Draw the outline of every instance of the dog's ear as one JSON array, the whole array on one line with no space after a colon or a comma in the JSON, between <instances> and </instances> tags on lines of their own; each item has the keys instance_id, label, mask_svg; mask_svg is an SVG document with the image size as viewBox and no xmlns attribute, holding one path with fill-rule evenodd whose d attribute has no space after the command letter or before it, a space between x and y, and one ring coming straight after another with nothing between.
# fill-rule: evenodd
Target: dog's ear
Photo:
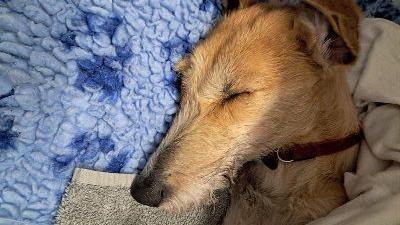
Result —
<instances>
[{"instance_id":1,"label":"dog's ear","mask_svg":"<svg viewBox=\"0 0 400 225\"><path fill-rule=\"evenodd\" d=\"M246 8L258 2L257 0L222 0L222 4L224 8L224 10L228 12L233 10Z\"/></svg>"},{"instance_id":2,"label":"dog's ear","mask_svg":"<svg viewBox=\"0 0 400 225\"><path fill-rule=\"evenodd\" d=\"M351 0L303 0L303 3L300 7L300 14L299 19L293 23L299 31L298 39L305 50L313 55L316 62L322 64L326 63L338 65L350 64L356 61L359 50L359 30L358 28L361 12L357 5Z\"/></svg>"}]
</instances>

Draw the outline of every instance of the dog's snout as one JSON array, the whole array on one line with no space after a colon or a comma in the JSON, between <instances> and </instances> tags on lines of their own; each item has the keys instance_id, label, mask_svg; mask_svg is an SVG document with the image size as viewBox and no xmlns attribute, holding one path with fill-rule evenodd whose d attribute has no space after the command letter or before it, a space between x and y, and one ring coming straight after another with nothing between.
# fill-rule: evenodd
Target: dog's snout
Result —
<instances>
[{"instance_id":1,"label":"dog's snout","mask_svg":"<svg viewBox=\"0 0 400 225\"><path fill-rule=\"evenodd\" d=\"M163 199L165 191L164 186L161 180L156 178L153 176L146 177L140 176L138 176L134 181L131 187L131 194L134 199L138 202L145 205L155 207L159 206Z\"/></svg>"}]
</instances>

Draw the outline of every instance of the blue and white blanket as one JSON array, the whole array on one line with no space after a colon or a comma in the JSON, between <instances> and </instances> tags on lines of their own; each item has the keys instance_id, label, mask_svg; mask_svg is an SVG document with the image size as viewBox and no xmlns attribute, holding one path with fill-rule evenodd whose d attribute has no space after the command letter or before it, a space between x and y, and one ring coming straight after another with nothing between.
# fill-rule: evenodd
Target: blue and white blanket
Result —
<instances>
[{"instance_id":1,"label":"blue and white blanket","mask_svg":"<svg viewBox=\"0 0 400 225\"><path fill-rule=\"evenodd\" d=\"M165 133L177 108L178 94L171 65L201 38L219 15L221 5L215 0L70 0L0 0L0 224L12 224L12 220L35 224L51 224L64 189L73 171L76 166L111 172L134 173L140 170ZM378 14L400 22L399 12L390 0L373 2L361 1L368 15Z\"/></svg>"}]
</instances>

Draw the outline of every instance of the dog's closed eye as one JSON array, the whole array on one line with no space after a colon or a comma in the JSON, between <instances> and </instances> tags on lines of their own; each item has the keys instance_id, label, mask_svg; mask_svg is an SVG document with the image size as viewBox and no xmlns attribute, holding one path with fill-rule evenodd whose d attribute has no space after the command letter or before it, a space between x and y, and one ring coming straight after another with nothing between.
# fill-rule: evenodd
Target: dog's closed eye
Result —
<instances>
[{"instance_id":1,"label":"dog's closed eye","mask_svg":"<svg viewBox=\"0 0 400 225\"><path fill-rule=\"evenodd\" d=\"M234 88L234 83L232 82L228 82L223 86L222 91L222 104L228 103L233 101L237 99L242 96L251 94L251 92L247 90L239 89Z\"/></svg>"},{"instance_id":2,"label":"dog's closed eye","mask_svg":"<svg viewBox=\"0 0 400 225\"><path fill-rule=\"evenodd\" d=\"M235 100L242 96L251 94L251 92L247 91L242 91L240 92L233 92L226 95L223 99L223 103L227 103Z\"/></svg>"}]
</instances>

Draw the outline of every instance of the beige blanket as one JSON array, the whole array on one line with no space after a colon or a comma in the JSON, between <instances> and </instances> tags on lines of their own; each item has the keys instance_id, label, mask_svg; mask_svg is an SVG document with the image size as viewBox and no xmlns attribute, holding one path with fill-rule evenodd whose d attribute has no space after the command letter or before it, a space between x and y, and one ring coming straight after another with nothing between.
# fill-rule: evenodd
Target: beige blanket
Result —
<instances>
[{"instance_id":1,"label":"beige blanket","mask_svg":"<svg viewBox=\"0 0 400 225\"><path fill-rule=\"evenodd\" d=\"M349 82L354 94L354 99L360 110L360 115L364 129L365 137L360 149L356 173L345 173L345 188L351 201L335 210L326 217L310 224L315 225L400 225L400 219L400 26L387 20L379 19L365 19L362 25L362 56L353 70L349 77Z\"/></svg>"}]
</instances>

